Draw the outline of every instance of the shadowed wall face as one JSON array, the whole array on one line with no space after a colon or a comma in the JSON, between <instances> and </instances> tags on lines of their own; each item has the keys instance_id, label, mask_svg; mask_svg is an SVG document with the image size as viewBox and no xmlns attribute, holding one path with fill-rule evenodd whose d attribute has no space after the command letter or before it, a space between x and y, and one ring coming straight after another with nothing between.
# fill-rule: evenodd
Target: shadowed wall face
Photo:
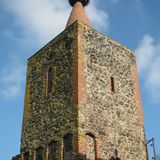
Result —
<instances>
[{"instance_id":1,"label":"shadowed wall face","mask_svg":"<svg viewBox=\"0 0 160 160\"><path fill-rule=\"evenodd\" d=\"M63 157L64 152L66 159L72 159L72 153L76 152L77 145L77 118L78 116L76 96L75 91L77 87L76 84L76 64L77 58L76 54L77 40L77 24L74 24L49 43L43 48L30 58L28 62L27 75L27 80L25 100L25 106L23 126L22 139L21 150L24 154L29 151L31 158L36 157L35 152L37 148L42 147L42 156L44 160L47 156L48 158L57 160ZM63 150L64 142L63 138L69 133L73 135L69 140L72 147L69 151ZM56 142L56 149L54 157L48 151L48 147L54 149L50 145L52 141Z\"/></svg>"}]
</instances>

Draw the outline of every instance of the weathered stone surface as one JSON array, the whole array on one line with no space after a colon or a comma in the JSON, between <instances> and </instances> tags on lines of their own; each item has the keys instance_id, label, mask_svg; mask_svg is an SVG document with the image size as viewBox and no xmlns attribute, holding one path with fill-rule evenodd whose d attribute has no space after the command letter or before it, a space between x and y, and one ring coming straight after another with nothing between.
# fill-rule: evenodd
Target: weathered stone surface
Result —
<instances>
[{"instance_id":1,"label":"weathered stone surface","mask_svg":"<svg viewBox=\"0 0 160 160\"><path fill-rule=\"evenodd\" d=\"M27 83L25 101L25 107L23 128L22 139L22 143L21 148L22 152L31 151L30 156L33 158L34 150L39 147L44 147L44 158L47 151L48 144L52 141L57 141L59 145L59 148L57 152L57 160L61 158L61 153L62 149L61 145L64 136L68 133L73 134L73 152L75 152L77 144L77 124L78 118L77 107L74 96L74 87L75 87L73 74L75 69L74 62L76 58L74 49L77 43L77 24L75 24L69 28L48 44L34 55L28 60L27 79ZM49 67L52 67L53 71L53 77L52 92L48 94L46 92L46 82L47 84L46 74Z\"/></svg>"},{"instance_id":2,"label":"weathered stone surface","mask_svg":"<svg viewBox=\"0 0 160 160\"><path fill-rule=\"evenodd\" d=\"M77 21L69 27L57 37L49 43L43 48L30 58L28 62L26 91L24 116L22 134L21 154L29 151L31 159L35 158L35 150L41 146L43 149L43 157L47 160L48 150L48 145L53 141L57 142L56 160L60 160L65 159L69 160L76 159L88 159L92 160L97 159L105 160L113 159L115 149L118 149L118 157L122 160L147 160L146 146L144 130L143 117L140 99L140 94L138 88L137 76L135 70L136 62L134 54L128 49L80 22ZM73 135L72 141L73 149L71 154L66 153L64 158L64 144L63 139L68 133ZM47 78L47 71L52 66L53 75L52 92L47 94L46 90ZM111 80L111 76L114 80L114 92L112 91Z\"/></svg>"},{"instance_id":3,"label":"weathered stone surface","mask_svg":"<svg viewBox=\"0 0 160 160\"><path fill-rule=\"evenodd\" d=\"M85 135L88 131L94 135L95 135L97 143L96 145L98 154L97 156L103 159L108 159L112 157L116 148L118 149L119 153L119 157L123 160L138 160L142 159L145 160L147 159L146 150L146 145L143 122L139 116L144 116L139 114L139 108L141 107L137 101L137 95L136 84L133 77L135 76L134 69L136 62L134 54L130 50L90 28L86 26L81 26L82 31L81 32L82 43L83 48L82 50L84 57L85 62L84 69L86 86L85 87L85 98L83 103L79 107L79 111L80 119L80 128L79 126L80 133ZM114 77L115 83L115 91L114 94L111 90L111 77ZM92 155L91 151L90 158Z\"/></svg>"}]
</instances>

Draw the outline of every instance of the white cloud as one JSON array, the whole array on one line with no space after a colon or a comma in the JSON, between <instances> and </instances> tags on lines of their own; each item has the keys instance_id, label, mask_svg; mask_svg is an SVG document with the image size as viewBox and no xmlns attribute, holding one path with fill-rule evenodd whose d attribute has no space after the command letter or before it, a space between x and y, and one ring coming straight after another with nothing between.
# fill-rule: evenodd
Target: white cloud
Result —
<instances>
[{"instance_id":1,"label":"white cloud","mask_svg":"<svg viewBox=\"0 0 160 160\"><path fill-rule=\"evenodd\" d=\"M64 29L68 19L71 9L69 6L68 0L16 0L12 0L12 2L9 1L11 0L1 0L2 3L9 12L13 13L16 17L16 24L22 27L23 31L26 35L30 35L35 37L37 39L33 39L45 42L46 42L62 31ZM88 13L91 18L91 20L95 26L99 28L103 26L107 29L109 23L108 22L108 14L97 7L99 5L94 5L96 0L92 0L90 4L87 9L89 13ZM100 0L96 2L97 3L98 3L103 0Z\"/></svg>"},{"instance_id":2,"label":"white cloud","mask_svg":"<svg viewBox=\"0 0 160 160\"><path fill-rule=\"evenodd\" d=\"M107 12L104 11L97 8L98 5L95 5L98 3L96 2L93 0L92 0L90 5L88 6L87 11L88 14L91 21L95 27L95 28L100 29L105 29L107 32L109 25L109 17L107 13Z\"/></svg>"},{"instance_id":3,"label":"white cloud","mask_svg":"<svg viewBox=\"0 0 160 160\"><path fill-rule=\"evenodd\" d=\"M146 34L143 38L139 45L139 46L136 50L137 55L137 59L139 67L140 74L141 72L145 72L147 70L148 72L148 67L151 66L152 62L154 59L156 52L156 46L154 44L154 40L150 35Z\"/></svg>"},{"instance_id":4,"label":"white cloud","mask_svg":"<svg viewBox=\"0 0 160 160\"><path fill-rule=\"evenodd\" d=\"M65 0L56 1L58 0L12 0L12 4L9 0L2 0L5 7L8 11L15 15L15 21L16 25L21 27L22 32L24 32L26 36L28 34L35 37L36 38L35 40L45 41L52 38L58 33L63 30L67 17L69 11L69 7L65 9L64 4L66 4Z\"/></svg>"},{"instance_id":5,"label":"white cloud","mask_svg":"<svg viewBox=\"0 0 160 160\"><path fill-rule=\"evenodd\" d=\"M145 88L148 92L150 97L151 95L153 99L153 100L158 101L160 97L160 43L155 43L153 37L152 37L148 34L146 34L143 38L135 52L136 52L138 65L140 75L143 77L144 85Z\"/></svg>"},{"instance_id":6,"label":"white cloud","mask_svg":"<svg viewBox=\"0 0 160 160\"><path fill-rule=\"evenodd\" d=\"M23 65L19 62L18 58L9 57L11 58L5 66L4 65L0 72L0 97L3 98L9 98L17 96L21 94L22 82L24 82L25 78L25 69L24 65Z\"/></svg>"}]
</instances>

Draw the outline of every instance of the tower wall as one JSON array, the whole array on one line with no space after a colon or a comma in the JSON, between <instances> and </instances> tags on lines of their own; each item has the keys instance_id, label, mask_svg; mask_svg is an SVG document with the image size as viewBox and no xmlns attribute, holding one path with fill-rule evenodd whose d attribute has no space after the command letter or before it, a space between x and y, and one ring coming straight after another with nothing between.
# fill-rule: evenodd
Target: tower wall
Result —
<instances>
[{"instance_id":1,"label":"tower wall","mask_svg":"<svg viewBox=\"0 0 160 160\"><path fill-rule=\"evenodd\" d=\"M82 154L86 155L88 159L93 159L92 157L104 159L110 159L114 154L116 148L118 151L118 157L123 160L127 159L134 160L147 159L145 135L144 133L143 114L141 104L141 99L139 89L138 76L137 78L136 60L134 54L130 50L92 29L82 24L80 26L81 30L80 33L82 38L81 42L84 61L84 72L85 82L83 100L79 105L79 143ZM114 92L112 91L111 76L114 80ZM90 136L90 141L86 141L89 134ZM91 137L95 142L91 141ZM93 143L94 145L94 151L93 148Z\"/></svg>"},{"instance_id":2,"label":"tower wall","mask_svg":"<svg viewBox=\"0 0 160 160\"><path fill-rule=\"evenodd\" d=\"M72 144L73 146L73 153L65 156L65 159L71 160L73 156L77 150L77 120L78 116L77 103L77 63L77 24L74 24L49 43L34 55L28 60L27 75L27 80L25 100L24 116L23 123L22 134L21 153L29 152L31 158L34 159L35 157L35 150L40 147L44 148L43 149L43 157L46 158L47 156L49 143L53 141L57 141L58 147L56 153L56 160L63 159L63 137L68 133L73 134ZM52 85L52 89L51 93L47 93L47 72L50 67L52 68L52 76L53 80Z\"/></svg>"},{"instance_id":3,"label":"tower wall","mask_svg":"<svg viewBox=\"0 0 160 160\"><path fill-rule=\"evenodd\" d=\"M73 8L65 30L34 55L28 60L26 89L22 130L21 149L21 154L12 159L31 160L107 160L147 160L147 152L144 128L144 122L139 83L136 64L136 60L134 54L128 49L118 43L96 31L92 28L84 8L89 2L89 0L71 0L69 1Z\"/></svg>"},{"instance_id":4,"label":"tower wall","mask_svg":"<svg viewBox=\"0 0 160 160\"><path fill-rule=\"evenodd\" d=\"M47 159L49 150L48 147L52 141L57 141L56 156L56 160L71 160L82 156L90 160L100 159L109 160L115 156L115 150L118 150L118 157L122 160L128 159L131 160L138 160L142 159L147 160L146 145L144 130L143 114L136 66L136 60L134 54L128 49L84 24L77 21L34 55L28 60L27 79L22 135L21 152L23 158L23 153L29 152L30 157L35 160L35 152L37 148L42 147L43 151L43 157ZM65 144L64 139L68 132L73 135L72 144L72 151L65 154L64 149ZM52 78L53 80L51 93L47 93L47 71L52 66ZM114 91L113 85L114 82Z\"/></svg>"}]
</instances>

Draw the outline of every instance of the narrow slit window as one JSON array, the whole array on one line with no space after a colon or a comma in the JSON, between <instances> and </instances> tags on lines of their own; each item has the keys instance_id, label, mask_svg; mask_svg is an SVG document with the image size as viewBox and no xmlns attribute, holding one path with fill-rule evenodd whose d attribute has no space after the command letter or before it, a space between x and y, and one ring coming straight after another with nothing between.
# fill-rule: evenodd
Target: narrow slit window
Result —
<instances>
[{"instance_id":1,"label":"narrow slit window","mask_svg":"<svg viewBox=\"0 0 160 160\"><path fill-rule=\"evenodd\" d=\"M113 77L111 77L111 90L114 94L115 92L115 82Z\"/></svg>"},{"instance_id":2,"label":"narrow slit window","mask_svg":"<svg viewBox=\"0 0 160 160\"><path fill-rule=\"evenodd\" d=\"M52 68L49 68L47 75L47 93L51 93L52 89L53 77L52 72Z\"/></svg>"}]
</instances>

